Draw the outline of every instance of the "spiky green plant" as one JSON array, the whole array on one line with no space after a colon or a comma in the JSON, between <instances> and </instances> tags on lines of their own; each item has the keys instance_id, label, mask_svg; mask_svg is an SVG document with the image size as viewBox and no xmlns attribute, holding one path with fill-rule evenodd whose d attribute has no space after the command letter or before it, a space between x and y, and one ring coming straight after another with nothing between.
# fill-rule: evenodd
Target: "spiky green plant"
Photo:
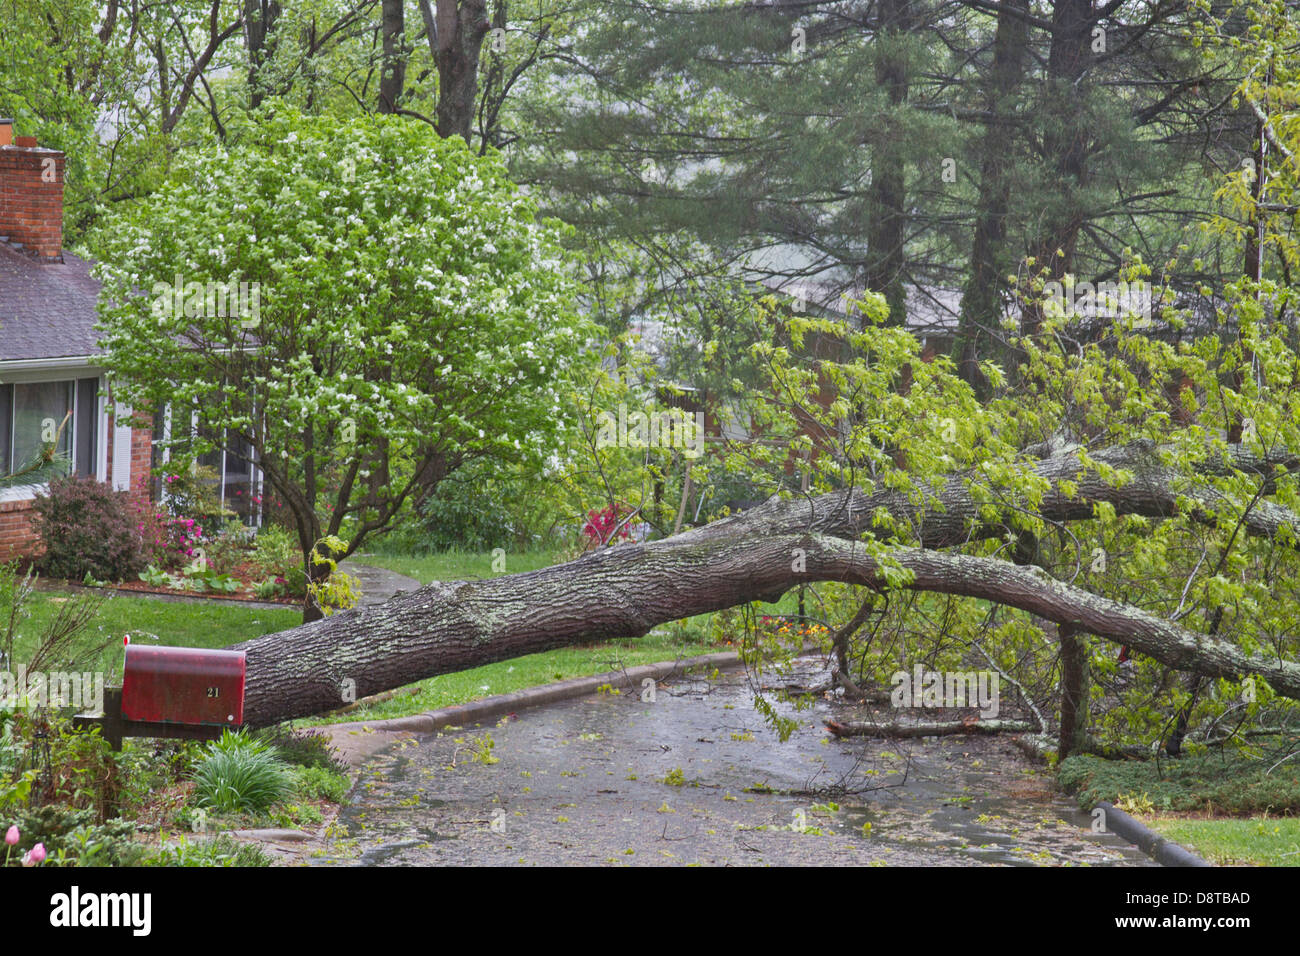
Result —
<instances>
[{"instance_id":1,"label":"spiky green plant","mask_svg":"<svg viewBox=\"0 0 1300 956\"><path fill-rule=\"evenodd\" d=\"M223 811L264 810L291 793L293 782L286 765L265 745L241 733L232 733L227 729L220 740L211 743L193 769L191 775L196 785L197 805Z\"/></svg>"}]
</instances>

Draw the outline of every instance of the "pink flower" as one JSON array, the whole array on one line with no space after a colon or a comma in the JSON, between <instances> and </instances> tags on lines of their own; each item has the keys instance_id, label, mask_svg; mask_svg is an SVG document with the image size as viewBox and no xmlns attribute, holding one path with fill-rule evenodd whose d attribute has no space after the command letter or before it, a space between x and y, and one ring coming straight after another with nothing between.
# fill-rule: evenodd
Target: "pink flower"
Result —
<instances>
[{"instance_id":1,"label":"pink flower","mask_svg":"<svg viewBox=\"0 0 1300 956\"><path fill-rule=\"evenodd\" d=\"M19 841L20 837L20 831L16 825L12 825L5 834L5 843L10 846L16 845Z\"/></svg>"},{"instance_id":2,"label":"pink flower","mask_svg":"<svg viewBox=\"0 0 1300 956\"><path fill-rule=\"evenodd\" d=\"M43 843L38 842L22 859L22 866L27 867L38 865L46 859L47 854Z\"/></svg>"}]
</instances>

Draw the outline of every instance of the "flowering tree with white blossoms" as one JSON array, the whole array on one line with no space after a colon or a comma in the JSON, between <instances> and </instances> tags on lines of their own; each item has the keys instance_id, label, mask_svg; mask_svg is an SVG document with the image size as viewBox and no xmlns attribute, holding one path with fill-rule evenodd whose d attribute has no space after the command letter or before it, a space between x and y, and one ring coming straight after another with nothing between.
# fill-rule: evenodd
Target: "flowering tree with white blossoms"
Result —
<instances>
[{"instance_id":1,"label":"flowering tree with white blossoms","mask_svg":"<svg viewBox=\"0 0 1300 956\"><path fill-rule=\"evenodd\" d=\"M538 220L534 205L509 179L497 158L473 156L460 139L442 140L423 124L386 116L353 119L347 127L277 107L233 132L229 144L190 154L167 184L104 227L93 242L102 281L101 330L118 403L196 414L203 441L191 442L186 453L251 447L267 483L291 513L311 580L320 581L329 568L312 553L326 536L343 536L348 555L370 536L390 528L403 509L417 505L446 477L471 460L541 461L561 442L567 385L587 372L593 328L575 312L572 271L558 244L559 225ZM318 616L309 597L305 617Z\"/></svg>"}]
</instances>

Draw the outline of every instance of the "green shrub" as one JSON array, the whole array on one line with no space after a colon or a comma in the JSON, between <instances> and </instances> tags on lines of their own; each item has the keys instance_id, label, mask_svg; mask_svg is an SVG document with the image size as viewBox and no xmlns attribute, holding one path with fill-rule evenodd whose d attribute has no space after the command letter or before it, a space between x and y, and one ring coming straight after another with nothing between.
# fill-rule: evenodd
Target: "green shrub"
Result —
<instances>
[{"instance_id":1,"label":"green shrub","mask_svg":"<svg viewBox=\"0 0 1300 956\"><path fill-rule=\"evenodd\" d=\"M297 538L288 531L277 526L267 525L258 534L254 544L251 561L260 575L285 577L289 570L302 567L303 561L301 549Z\"/></svg>"},{"instance_id":2,"label":"green shrub","mask_svg":"<svg viewBox=\"0 0 1300 956\"><path fill-rule=\"evenodd\" d=\"M1156 810L1201 811L1232 815L1244 815L1267 812L1283 816L1300 812L1300 770L1285 762L1270 772L1275 760L1234 753L1201 752L1189 754L1177 759L1114 761L1086 755L1071 757L1060 765L1057 779L1066 791L1076 794L1080 806L1086 810L1102 799L1118 804L1125 796L1145 796Z\"/></svg>"},{"instance_id":3,"label":"green shrub","mask_svg":"<svg viewBox=\"0 0 1300 956\"><path fill-rule=\"evenodd\" d=\"M38 808L6 811L0 823L7 832L9 826L16 825L20 832L19 841L10 855L10 866L20 866L22 856L38 842L43 843L47 852L47 865L102 866L136 866L145 856L145 849L132 839L137 826L131 821L115 819L98 826L94 822L94 811L90 809L74 809L50 804Z\"/></svg>"},{"instance_id":4,"label":"green shrub","mask_svg":"<svg viewBox=\"0 0 1300 956\"><path fill-rule=\"evenodd\" d=\"M450 550L486 551L496 547L514 547L515 536L499 496L484 493L484 489L446 480L420 507L420 516L423 534L421 544L430 552Z\"/></svg>"},{"instance_id":5,"label":"green shrub","mask_svg":"<svg viewBox=\"0 0 1300 956\"><path fill-rule=\"evenodd\" d=\"M160 792L188 779L189 768L202 752L202 746L198 741L178 740L149 740L129 740L117 759L119 771L119 810L126 817L144 811L154 805Z\"/></svg>"},{"instance_id":6,"label":"green shrub","mask_svg":"<svg viewBox=\"0 0 1300 956\"><path fill-rule=\"evenodd\" d=\"M155 566L152 562L146 569L138 574L138 579L152 587L158 588L166 586L171 582L171 575Z\"/></svg>"},{"instance_id":7,"label":"green shrub","mask_svg":"<svg viewBox=\"0 0 1300 956\"><path fill-rule=\"evenodd\" d=\"M220 476L214 467L206 465L196 465L192 468L184 467L180 459L174 459L171 465L171 473L161 475L168 506L174 514L190 516L199 520L208 527L217 527L223 520L234 517L234 512L221 505L219 490Z\"/></svg>"},{"instance_id":8,"label":"green shrub","mask_svg":"<svg viewBox=\"0 0 1300 956\"><path fill-rule=\"evenodd\" d=\"M268 525L257 534L250 560L255 574L265 577L258 596L269 597L284 593L294 597L306 597L307 580L298 539L288 531L277 526Z\"/></svg>"},{"instance_id":9,"label":"green shrub","mask_svg":"<svg viewBox=\"0 0 1300 956\"><path fill-rule=\"evenodd\" d=\"M0 778L0 804L12 805L20 801L37 805L52 803L71 809L91 811L90 822L107 823L117 812L116 808L125 795L124 784L128 779L126 753L115 753L99 733L83 733L72 730L71 720L55 711L34 707L17 711L5 721L8 750L18 749L16 764L8 777ZM7 792L11 777L17 777L19 793ZM30 787L22 787L23 780L30 781Z\"/></svg>"},{"instance_id":10,"label":"green shrub","mask_svg":"<svg viewBox=\"0 0 1300 956\"><path fill-rule=\"evenodd\" d=\"M348 768L338 758L338 753L326 735L317 730L296 730L283 725L258 732L257 739L274 748L279 758L289 765L306 768L320 768L335 774L345 774Z\"/></svg>"},{"instance_id":11,"label":"green shrub","mask_svg":"<svg viewBox=\"0 0 1300 956\"><path fill-rule=\"evenodd\" d=\"M298 805L294 804L285 804L281 809L272 814L272 821L276 826L288 829L302 829L323 824L324 817L318 808L311 804Z\"/></svg>"},{"instance_id":12,"label":"green shrub","mask_svg":"<svg viewBox=\"0 0 1300 956\"><path fill-rule=\"evenodd\" d=\"M176 844L164 847L143 861L145 866L210 867L271 867L271 859L259 845L240 843L225 833L214 838L191 843L183 836Z\"/></svg>"},{"instance_id":13,"label":"green shrub","mask_svg":"<svg viewBox=\"0 0 1300 956\"><path fill-rule=\"evenodd\" d=\"M415 520L407 522L392 538L391 546L398 546L412 553L434 553L451 550L483 552L499 547L514 551L534 546L553 531L555 505L548 500L541 482L536 477L522 475L509 466L483 461L464 465L456 474L442 481L420 506Z\"/></svg>"},{"instance_id":14,"label":"green shrub","mask_svg":"<svg viewBox=\"0 0 1300 956\"><path fill-rule=\"evenodd\" d=\"M219 741L213 742L195 766L192 775L195 782L198 805L226 812L247 810L263 811L292 792L292 782L287 766L266 745L243 734L233 734L227 730Z\"/></svg>"},{"instance_id":15,"label":"green shrub","mask_svg":"<svg viewBox=\"0 0 1300 956\"><path fill-rule=\"evenodd\" d=\"M42 570L51 576L80 581L88 575L98 580L117 581L133 577L146 566L147 558L143 540L130 514L127 492L113 492L110 485L82 475L51 479L48 495L38 495L33 506L33 527L46 549L39 563Z\"/></svg>"},{"instance_id":16,"label":"green shrub","mask_svg":"<svg viewBox=\"0 0 1300 956\"><path fill-rule=\"evenodd\" d=\"M239 582L228 574L218 572L214 566L196 561L182 570L184 586L200 591L209 590L222 593L234 594L239 590Z\"/></svg>"},{"instance_id":17,"label":"green shrub","mask_svg":"<svg viewBox=\"0 0 1300 956\"><path fill-rule=\"evenodd\" d=\"M230 519L213 540L204 545L205 555L212 570L219 574L227 574L234 570L239 564L251 558L254 553L250 547L251 530L236 519Z\"/></svg>"},{"instance_id":18,"label":"green shrub","mask_svg":"<svg viewBox=\"0 0 1300 956\"><path fill-rule=\"evenodd\" d=\"M301 566L294 566L287 569L281 577L288 595L295 597L305 597L307 590L307 579L305 571Z\"/></svg>"},{"instance_id":19,"label":"green shrub","mask_svg":"<svg viewBox=\"0 0 1300 956\"><path fill-rule=\"evenodd\" d=\"M281 583L280 579L274 577L270 577L254 585L254 592L259 599L266 600L271 600L282 596L287 592L286 585Z\"/></svg>"},{"instance_id":20,"label":"green shrub","mask_svg":"<svg viewBox=\"0 0 1300 956\"><path fill-rule=\"evenodd\" d=\"M306 799L321 799L336 803L342 802L349 788L349 777L321 767L302 767L297 772L297 792Z\"/></svg>"}]
</instances>

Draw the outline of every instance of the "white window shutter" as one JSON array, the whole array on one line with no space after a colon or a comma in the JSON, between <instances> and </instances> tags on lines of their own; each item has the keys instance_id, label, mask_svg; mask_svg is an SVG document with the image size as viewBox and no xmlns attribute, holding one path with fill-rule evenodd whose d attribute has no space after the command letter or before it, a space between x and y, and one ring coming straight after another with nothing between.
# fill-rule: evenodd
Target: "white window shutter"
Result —
<instances>
[{"instance_id":1,"label":"white window shutter","mask_svg":"<svg viewBox=\"0 0 1300 956\"><path fill-rule=\"evenodd\" d=\"M115 491L131 489L131 459L133 430L129 425L131 410L128 406L118 405L114 420L113 439L112 486ZM129 424L119 424L125 421Z\"/></svg>"}]
</instances>

